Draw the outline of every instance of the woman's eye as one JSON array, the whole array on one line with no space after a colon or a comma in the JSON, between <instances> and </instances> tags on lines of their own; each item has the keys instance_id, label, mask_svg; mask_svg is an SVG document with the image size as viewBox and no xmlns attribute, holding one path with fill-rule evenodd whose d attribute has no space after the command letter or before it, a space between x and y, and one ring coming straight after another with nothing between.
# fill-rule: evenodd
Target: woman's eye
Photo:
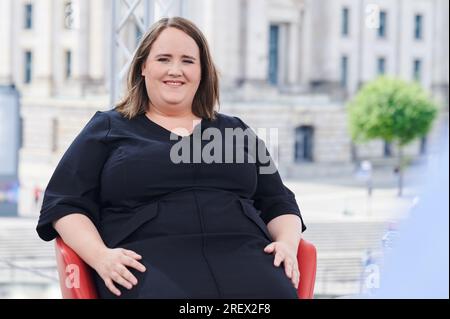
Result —
<instances>
[{"instance_id":1,"label":"woman's eye","mask_svg":"<svg viewBox=\"0 0 450 319\"><path fill-rule=\"evenodd\" d=\"M156 61L163 62L167 62L170 60L167 58L160 58ZM191 63L189 64L195 63L191 60L184 60L181 62L186 63Z\"/></svg>"}]
</instances>

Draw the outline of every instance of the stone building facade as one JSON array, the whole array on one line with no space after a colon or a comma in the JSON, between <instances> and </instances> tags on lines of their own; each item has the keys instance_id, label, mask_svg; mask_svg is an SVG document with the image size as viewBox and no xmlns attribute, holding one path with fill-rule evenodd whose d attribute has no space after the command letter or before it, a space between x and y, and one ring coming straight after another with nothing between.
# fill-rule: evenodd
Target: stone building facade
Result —
<instances>
[{"instance_id":1,"label":"stone building facade","mask_svg":"<svg viewBox=\"0 0 450 319\"><path fill-rule=\"evenodd\" d=\"M395 75L408 80L416 79L439 100L444 109L442 119L448 112L448 42L448 0L434 0L177 0L166 12L169 16L181 15L194 21L206 35L221 77L222 112L239 116L254 128L278 128L278 142L271 150L276 158L282 175L290 177L351 173L355 159L389 159L382 140L354 148L348 135L345 105L361 85L381 74ZM0 42L7 45L0 46L0 85L13 85L20 91L23 134L19 169L21 189L19 210L22 215L35 214L38 206L32 199L35 192L44 189L55 166L69 144L95 111L110 109L111 65L111 0L2 0L0 4ZM129 23L119 34L131 53L143 34L134 23ZM408 147L407 154L418 156L425 145L419 141ZM154 20L164 14L164 7L155 4L152 10ZM122 15L128 10L123 1L117 1ZM136 11L138 16L145 16L142 2ZM122 54L117 60L121 65L126 61Z\"/></svg>"}]
</instances>

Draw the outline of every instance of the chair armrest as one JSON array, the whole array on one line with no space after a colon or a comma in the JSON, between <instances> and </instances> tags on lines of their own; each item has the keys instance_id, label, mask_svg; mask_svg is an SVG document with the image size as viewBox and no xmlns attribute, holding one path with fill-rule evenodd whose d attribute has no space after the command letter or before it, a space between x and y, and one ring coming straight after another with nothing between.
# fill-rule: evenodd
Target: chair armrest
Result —
<instances>
[{"instance_id":1,"label":"chair armrest","mask_svg":"<svg viewBox=\"0 0 450 319\"><path fill-rule=\"evenodd\" d=\"M297 292L299 299L313 299L315 281L316 277L317 260L317 256L316 247L311 243L303 239L300 242L298 249L297 257L299 268L300 276L300 280Z\"/></svg>"},{"instance_id":2,"label":"chair armrest","mask_svg":"<svg viewBox=\"0 0 450 319\"><path fill-rule=\"evenodd\" d=\"M59 274L61 294L64 299L97 299L98 297L93 277L93 269L88 266L70 247L66 245L60 237L56 238L55 246L58 274Z\"/></svg>"}]
</instances>

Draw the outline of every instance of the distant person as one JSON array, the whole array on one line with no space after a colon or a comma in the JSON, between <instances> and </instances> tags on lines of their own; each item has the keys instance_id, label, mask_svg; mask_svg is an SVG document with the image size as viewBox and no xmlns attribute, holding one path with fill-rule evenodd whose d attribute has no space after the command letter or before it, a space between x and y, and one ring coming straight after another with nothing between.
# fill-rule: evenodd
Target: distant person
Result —
<instances>
[{"instance_id":1,"label":"distant person","mask_svg":"<svg viewBox=\"0 0 450 319\"><path fill-rule=\"evenodd\" d=\"M219 99L218 79L205 37L197 27L186 19L177 17L160 19L144 36L131 63L127 96L112 111L96 113L69 148L58 165L46 189L37 231L41 238L48 241L59 235L88 264L96 270L96 283L100 297L147 298L297 298L296 290L300 277L296 256L301 234L305 230L294 194L283 183L278 172L261 173L262 163L259 159L252 163L173 163L171 149L180 140L193 142L200 130L214 128L225 136L225 128L248 129L247 125L239 118L218 113L214 108ZM177 128L183 128L184 134L176 133Z\"/></svg>"},{"instance_id":2,"label":"distant person","mask_svg":"<svg viewBox=\"0 0 450 319\"><path fill-rule=\"evenodd\" d=\"M34 204L37 208L40 202L42 193L42 189L40 187L36 186L35 185L33 193L34 199Z\"/></svg>"}]
</instances>

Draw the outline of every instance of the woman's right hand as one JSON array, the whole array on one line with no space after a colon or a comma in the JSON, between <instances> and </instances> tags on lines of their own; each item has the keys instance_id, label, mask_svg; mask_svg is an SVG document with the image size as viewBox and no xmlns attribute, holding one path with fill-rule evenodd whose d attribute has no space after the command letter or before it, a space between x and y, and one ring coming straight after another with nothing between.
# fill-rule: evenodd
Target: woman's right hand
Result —
<instances>
[{"instance_id":1,"label":"woman's right hand","mask_svg":"<svg viewBox=\"0 0 450 319\"><path fill-rule=\"evenodd\" d=\"M137 278L129 271L127 267L131 267L141 272L145 272L146 270L145 266L138 261L143 257L133 251L121 248L109 249L111 248L106 248L100 252L98 258L96 258L96 263L92 266L104 281L107 288L115 295L120 296L122 292L115 286L118 284L130 290L135 285L137 285Z\"/></svg>"}]
</instances>

